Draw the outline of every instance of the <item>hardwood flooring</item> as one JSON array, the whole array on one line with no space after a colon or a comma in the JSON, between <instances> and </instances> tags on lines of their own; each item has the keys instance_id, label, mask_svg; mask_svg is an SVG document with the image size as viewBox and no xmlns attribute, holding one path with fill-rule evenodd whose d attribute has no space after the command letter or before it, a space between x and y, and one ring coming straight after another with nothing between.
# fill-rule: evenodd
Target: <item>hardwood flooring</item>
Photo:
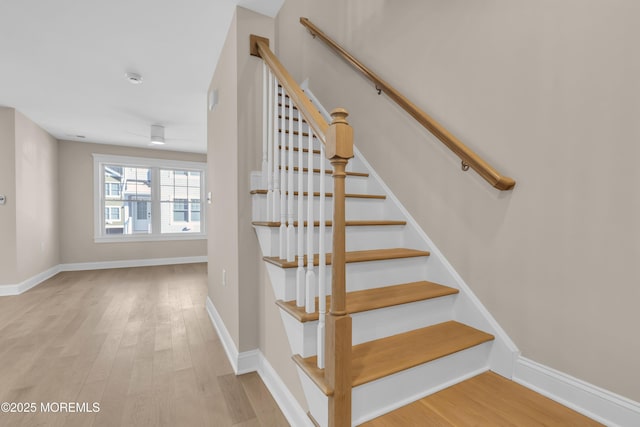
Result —
<instances>
[{"instance_id":1,"label":"hardwood flooring","mask_svg":"<svg viewBox=\"0 0 640 427\"><path fill-rule=\"evenodd\" d=\"M287 422L259 377L255 373L235 376L204 307L207 292L206 264L181 265L62 273L22 295L0 298L0 402L36 403L38 411L31 413L0 413L0 426L14 427L51 426L172 426L230 426L288 426ZM85 401L91 408L94 402L99 404L99 412L42 412L40 404Z\"/></svg>"},{"instance_id":2,"label":"hardwood flooring","mask_svg":"<svg viewBox=\"0 0 640 427\"><path fill-rule=\"evenodd\" d=\"M506 426L550 426L565 427L570 426L581 427L602 426L594 421L537 393L492 372L487 372L436 393L363 424L362 427L419 426L449 427L460 426L485 426L489 427Z\"/></svg>"}]
</instances>

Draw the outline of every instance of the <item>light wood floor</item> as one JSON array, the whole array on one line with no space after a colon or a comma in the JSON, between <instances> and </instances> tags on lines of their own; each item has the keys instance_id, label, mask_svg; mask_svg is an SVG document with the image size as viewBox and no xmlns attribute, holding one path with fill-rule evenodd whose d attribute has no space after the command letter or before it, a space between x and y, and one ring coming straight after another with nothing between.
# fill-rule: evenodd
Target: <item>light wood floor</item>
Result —
<instances>
[{"instance_id":1,"label":"light wood floor","mask_svg":"<svg viewBox=\"0 0 640 427\"><path fill-rule=\"evenodd\" d=\"M452 427L471 426L496 427L500 426L529 427L555 426L560 427L593 427L602 425L539 394L492 372L487 372L436 393L361 425L368 427L414 426Z\"/></svg>"},{"instance_id":2,"label":"light wood floor","mask_svg":"<svg viewBox=\"0 0 640 427\"><path fill-rule=\"evenodd\" d=\"M100 403L100 413L62 413L0 414L0 426L137 426L222 426L289 426L259 377L255 374L235 376L204 308L206 293L206 264L184 265L62 273L20 296L0 297L0 402L77 402Z\"/></svg>"}]
</instances>

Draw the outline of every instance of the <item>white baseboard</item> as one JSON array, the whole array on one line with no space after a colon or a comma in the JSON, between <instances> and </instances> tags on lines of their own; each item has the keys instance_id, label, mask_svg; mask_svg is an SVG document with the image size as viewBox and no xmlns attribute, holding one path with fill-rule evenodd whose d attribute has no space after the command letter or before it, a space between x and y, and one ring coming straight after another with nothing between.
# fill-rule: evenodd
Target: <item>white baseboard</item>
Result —
<instances>
[{"instance_id":1,"label":"white baseboard","mask_svg":"<svg viewBox=\"0 0 640 427\"><path fill-rule=\"evenodd\" d=\"M252 372L257 372L274 398L289 423L293 426L310 427L314 427L311 421L304 410L286 386L282 380L259 349L239 353L236 346L227 329L223 321L210 298L206 298L206 308L211 321L221 340L224 349L236 375Z\"/></svg>"},{"instance_id":2,"label":"white baseboard","mask_svg":"<svg viewBox=\"0 0 640 427\"><path fill-rule=\"evenodd\" d=\"M234 372L238 375L239 353L235 344L222 319L209 296L207 297L205 306L210 319L221 341L226 354L232 367ZM246 365L242 367L246 370ZM242 365L249 364L245 362Z\"/></svg>"},{"instance_id":3,"label":"white baseboard","mask_svg":"<svg viewBox=\"0 0 640 427\"><path fill-rule=\"evenodd\" d=\"M572 409L608 426L615 427L640 426L640 403L631 400L556 370L523 357L519 357L516 363L513 380Z\"/></svg>"},{"instance_id":4,"label":"white baseboard","mask_svg":"<svg viewBox=\"0 0 640 427\"><path fill-rule=\"evenodd\" d=\"M71 271L94 270L120 268L139 267L164 265L183 264L207 262L207 256L195 256L191 257L157 258L146 259L107 261L99 262L76 263L60 264L61 271Z\"/></svg>"},{"instance_id":5,"label":"white baseboard","mask_svg":"<svg viewBox=\"0 0 640 427\"><path fill-rule=\"evenodd\" d=\"M310 427L314 427L305 410L301 407L299 403L291 393L282 380L263 354L258 349L259 357L259 365L257 371L276 402L282 411L289 424L293 426Z\"/></svg>"},{"instance_id":6,"label":"white baseboard","mask_svg":"<svg viewBox=\"0 0 640 427\"><path fill-rule=\"evenodd\" d=\"M119 268L153 266L196 263L207 262L207 256L195 256L193 257L159 258L147 259L98 262L59 264L18 284L0 285L0 296L6 296L19 295L49 279L60 272L69 271L79 271Z\"/></svg>"},{"instance_id":7,"label":"white baseboard","mask_svg":"<svg viewBox=\"0 0 640 427\"><path fill-rule=\"evenodd\" d=\"M57 274L61 271L60 265L56 265L43 272L29 278L22 282L18 284L10 285L0 285L0 296L6 296L19 295L36 286Z\"/></svg>"}]
</instances>

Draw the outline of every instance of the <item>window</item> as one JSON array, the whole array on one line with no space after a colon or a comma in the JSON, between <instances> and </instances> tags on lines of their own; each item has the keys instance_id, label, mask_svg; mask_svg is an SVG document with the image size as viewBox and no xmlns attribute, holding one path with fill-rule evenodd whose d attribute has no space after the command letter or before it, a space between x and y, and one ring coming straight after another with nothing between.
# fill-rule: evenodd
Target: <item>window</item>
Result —
<instances>
[{"instance_id":1,"label":"window","mask_svg":"<svg viewBox=\"0 0 640 427\"><path fill-rule=\"evenodd\" d=\"M111 206L109 207L105 207L105 219L107 222L112 221L120 221L120 214L121 210L119 207L115 206Z\"/></svg>"},{"instance_id":2,"label":"window","mask_svg":"<svg viewBox=\"0 0 640 427\"><path fill-rule=\"evenodd\" d=\"M108 197L120 197L120 183L109 182L105 184L105 196Z\"/></svg>"},{"instance_id":3,"label":"window","mask_svg":"<svg viewBox=\"0 0 640 427\"><path fill-rule=\"evenodd\" d=\"M94 154L95 184L95 212L104 212L95 216L95 241L130 241L205 238L204 226L201 214L201 203L204 187L205 164L201 163L102 155Z\"/></svg>"},{"instance_id":4,"label":"window","mask_svg":"<svg viewBox=\"0 0 640 427\"><path fill-rule=\"evenodd\" d=\"M188 201L185 199L178 199L174 200L173 207L173 213L174 221L179 222L189 222L188 207Z\"/></svg>"},{"instance_id":5,"label":"window","mask_svg":"<svg viewBox=\"0 0 640 427\"><path fill-rule=\"evenodd\" d=\"M198 232L200 229L200 213L201 187L202 175L201 171L169 169L160 169L161 202L163 215L162 226L162 232Z\"/></svg>"}]
</instances>

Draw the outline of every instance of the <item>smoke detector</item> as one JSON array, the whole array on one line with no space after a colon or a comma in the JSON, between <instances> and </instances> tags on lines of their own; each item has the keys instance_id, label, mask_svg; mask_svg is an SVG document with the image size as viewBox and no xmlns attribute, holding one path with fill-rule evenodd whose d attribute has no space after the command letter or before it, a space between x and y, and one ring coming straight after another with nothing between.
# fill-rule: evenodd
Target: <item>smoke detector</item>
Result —
<instances>
[{"instance_id":1,"label":"smoke detector","mask_svg":"<svg viewBox=\"0 0 640 427\"><path fill-rule=\"evenodd\" d=\"M164 145L165 143L164 130L165 130L163 126L159 125L151 125L150 139L150 143L156 145Z\"/></svg>"},{"instance_id":2,"label":"smoke detector","mask_svg":"<svg viewBox=\"0 0 640 427\"><path fill-rule=\"evenodd\" d=\"M144 81L141 75L136 73L131 72L127 72L126 74L125 72L125 78L132 84L140 84Z\"/></svg>"}]
</instances>

